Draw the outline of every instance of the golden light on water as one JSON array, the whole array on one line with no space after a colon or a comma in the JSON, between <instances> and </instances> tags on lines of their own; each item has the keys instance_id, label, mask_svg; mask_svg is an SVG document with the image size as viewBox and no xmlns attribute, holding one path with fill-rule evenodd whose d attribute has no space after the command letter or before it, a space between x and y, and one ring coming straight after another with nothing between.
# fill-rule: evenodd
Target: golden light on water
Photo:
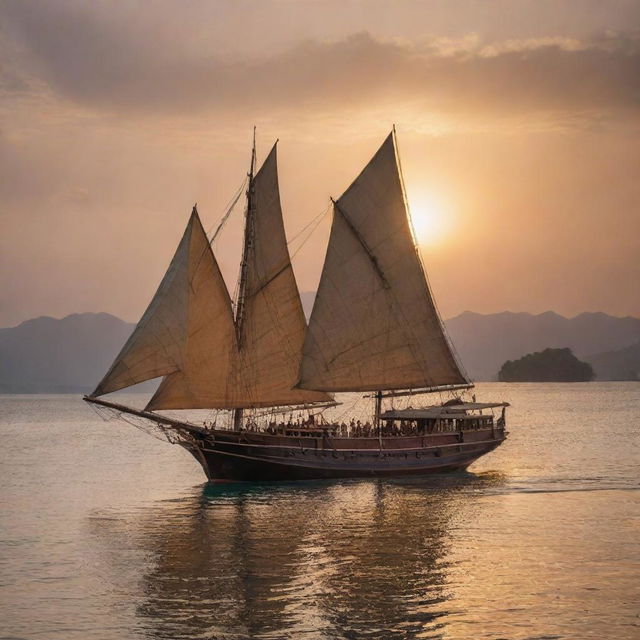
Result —
<instances>
[{"instance_id":1,"label":"golden light on water","mask_svg":"<svg viewBox=\"0 0 640 640\"><path fill-rule=\"evenodd\" d=\"M424 246L437 244L445 240L452 230L453 224L450 208L443 200L432 194L423 193L409 197L409 209L416 242L420 245Z\"/></svg>"}]
</instances>

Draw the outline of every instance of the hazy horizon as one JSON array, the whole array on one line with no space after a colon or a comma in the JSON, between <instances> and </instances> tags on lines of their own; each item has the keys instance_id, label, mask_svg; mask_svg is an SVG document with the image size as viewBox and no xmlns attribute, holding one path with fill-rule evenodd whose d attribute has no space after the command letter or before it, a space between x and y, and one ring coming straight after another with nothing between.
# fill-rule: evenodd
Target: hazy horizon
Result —
<instances>
[{"instance_id":1,"label":"hazy horizon","mask_svg":"<svg viewBox=\"0 0 640 640\"><path fill-rule=\"evenodd\" d=\"M624 319L629 318L636 319L640 319L640 317L631 315L618 316L600 311L586 310L573 315L566 315L559 313L553 309L549 309L535 313L528 311L512 311L507 309L491 312L480 312L470 309L465 309L451 316L441 317L445 321L449 321L465 314L471 314L483 316L490 316L504 314L522 314L534 316L539 316L549 314L553 314L565 319L571 320L584 315L598 315L603 314L613 318ZM124 318L107 311L80 311L76 310L59 316L55 316L48 314L42 314L28 318L11 325L0 326L0 329L8 329L15 328L24 322L43 318L52 319L58 321L74 315L95 314L95 315L104 314L110 315L121 321L134 325L138 322L140 318ZM315 292L301 292L301 295L312 293Z\"/></svg>"},{"instance_id":2,"label":"hazy horizon","mask_svg":"<svg viewBox=\"0 0 640 640\"><path fill-rule=\"evenodd\" d=\"M75 312L106 312L135 323L160 282L196 200L207 230L213 229L247 173L253 124L257 125L260 161L279 137L280 182L287 235L293 238L351 183L395 123L407 190L421 251L442 317L450 318L464 312L556 312L569 318L584 312L640 317L640 182L640 31L640 3L630 0L560 0L553 2L518 0L395 2L383 0L316 3L290 0L194 2L184 6L161 0L151 4L63 1L54 4L6 1L0 6L0 168L4 177L0 190L0 327L14 326L36 316L62 317ZM293 260L300 291L316 289L331 220L328 214ZM239 259L242 215L238 208L214 248L232 293Z\"/></svg>"}]
</instances>

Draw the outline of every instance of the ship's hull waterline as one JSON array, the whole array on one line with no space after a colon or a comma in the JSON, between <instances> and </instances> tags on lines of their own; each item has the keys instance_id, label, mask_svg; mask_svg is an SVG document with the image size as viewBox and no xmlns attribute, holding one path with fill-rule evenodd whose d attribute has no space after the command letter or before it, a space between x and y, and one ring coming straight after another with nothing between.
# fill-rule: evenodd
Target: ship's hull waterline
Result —
<instances>
[{"instance_id":1,"label":"ship's hull waterline","mask_svg":"<svg viewBox=\"0 0 640 640\"><path fill-rule=\"evenodd\" d=\"M500 428L452 433L433 434L426 436L387 437L382 439L382 448L379 438L316 438L269 435L264 433L217 431L207 436L183 444L201 464L208 479L213 482L246 481L274 481L407 476L418 476L465 469L481 456L493 450L505 440L505 431Z\"/></svg>"},{"instance_id":2,"label":"ship's hull waterline","mask_svg":"<svg viewBox=\"0 0 640 640\"><path fill-rule=\"evenodd\" d=\"M117 413L140 417L158 426L170 440L186 448L201 465L209 481L274 481L405 476L412 475L417 476L465 469L480 457L496 448L506 439L507 433L503 424L497 423L449 431L378 437L344 437L333 435L331 425L316 426L312 436L303 429L274 434L263 431L212 429L174 418L100 399L85 396L84 400L99 407L105 407Z\"/></svg>"}]
</instances>

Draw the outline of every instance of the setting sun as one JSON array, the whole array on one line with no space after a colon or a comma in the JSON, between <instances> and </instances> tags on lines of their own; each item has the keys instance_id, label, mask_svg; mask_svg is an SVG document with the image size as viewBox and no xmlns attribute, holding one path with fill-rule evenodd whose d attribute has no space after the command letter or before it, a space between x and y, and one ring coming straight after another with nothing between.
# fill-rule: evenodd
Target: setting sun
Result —
<instances>
[{"instance_id":1,"label":"setting sun","mask_svg":"<svg viewBox=\"0 0 640 640\"><path fill-rule=\"evenodd\" d=\"M441 200L430 194L422 194L418 196L409 198L409 209L416 242L420 245L432 245L442 241L447 236L450 231L451 226L451 218L448 209Z\"/></svg>"}]
</instances>

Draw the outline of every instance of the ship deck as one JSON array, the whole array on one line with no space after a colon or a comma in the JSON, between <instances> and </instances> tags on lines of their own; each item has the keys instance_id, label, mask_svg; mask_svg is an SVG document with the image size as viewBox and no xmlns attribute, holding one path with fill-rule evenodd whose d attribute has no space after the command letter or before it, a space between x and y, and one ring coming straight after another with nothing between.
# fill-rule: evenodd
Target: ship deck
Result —
<instances>
[{"instance_id":1,"label":"ship deck","mask_svg":"<svg viewBox=\"0 0 640 640\"><path fill-rule=\"evenodd\" d=\"M189 444L183 444L201 464L208 478L214 481L235 481L239 480L260 481L410 475L418 475L466 468L479 457L496 448L506 439L504 427L432 434L378 437L321 437L282 435L257 432L216 430Z\"/></svg>"}]
</instances>

